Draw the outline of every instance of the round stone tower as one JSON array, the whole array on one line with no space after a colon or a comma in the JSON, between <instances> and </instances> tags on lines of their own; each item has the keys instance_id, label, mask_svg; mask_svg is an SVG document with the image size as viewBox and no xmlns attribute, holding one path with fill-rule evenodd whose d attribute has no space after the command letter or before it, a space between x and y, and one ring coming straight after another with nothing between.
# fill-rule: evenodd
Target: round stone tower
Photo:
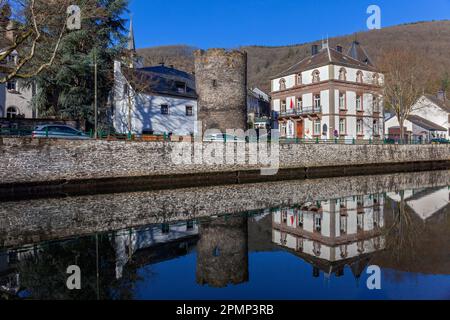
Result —
<instances>
[{"instance_id":1,"label":"round stone tower","mask_svg":"<svg viewBox=\"0 0 450 320\"><path fill-rule=\"evenodd\" d=\"M233 217L223 217L215 219L200 225L199 229L200 239L197 245L197 269L196 273L197 283L201 285L207 285L218 288L225 287L230 284L240 284L248 281L249 277L248 264L248 237L247 216L235 216Z\"/></svg>"},{"instance_id":2,"label":"round stone tower","mask_svg":"<svg viewBox=\"0 0 450 320\"><path fill-rule=\"evenodd\" d=\"M198 98L198 120L202 122L203 133L208 129L218 129L224 132L228 129L247 129L247 53L239 51L227 51L223 49L211 49L206 51L198 50L195 53L195 65L196 87Z\"/></svg>"}]
</instances>

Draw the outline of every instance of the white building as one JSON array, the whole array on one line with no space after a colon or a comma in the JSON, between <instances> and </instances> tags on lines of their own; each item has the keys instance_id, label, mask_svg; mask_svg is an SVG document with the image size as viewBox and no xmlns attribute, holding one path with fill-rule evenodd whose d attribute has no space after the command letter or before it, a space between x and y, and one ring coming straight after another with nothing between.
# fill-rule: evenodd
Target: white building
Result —
<instances>
[{"instance_id":1,"label":"white building","mask_svg":"<svg viewBox=\"0 0 450 320\"><path fill-rule=\"evenodd\" d=\"M320 51L318 46L314 45L312 49L312 55L300 61L272 79L271 83L272 109L282 137L305 139L383 139L383 120L384 114L382 88L384 77L376 69L362 47L355 41L347 54L343 54L343 48L339 46L334 49L325 43Z\"/></svg>"},{"instance_id":2,"label":"white building","mask_svg":"<svg viewBox=\"0 0 450 320\"><path fill-rule=\"evenodd\" d=\"M36 92L35 84L27 88L22 80L13 79L5 84L0 84L0 118L37 118L37 111L31 106L31 101ZM16 51L13 51L6 59L1 62L6 67L10 66L12 67L18 63L18 55ZM6 51L11 42L9 38L3 38L0 44L0 54Z\"/></svg>"},{"instance_id":3,"label":"white building","mask_svg":"<svg viewBox=\"0 0 450 320\"><path fill-rule=\"evenodd\" d=\"M137 64L133 63L129 65L116 61L114 67L114 74L115 78L112 119L115 130L119 133L148 134L171 134L185 136L194 134L195 130L194 125L197 118L197 98L194 75L164 65L142 68ZM129 52L135 53L134 39L131 27L130 32Z\"/></svg>"},{"instance_id":4,"label":"white building","mask_svg":"<svg viewBox=\"0 0 450 320\"><path fill-rule=\"evenodd\" d=\"M450 139L450 102L447 98L445 92L441 91L436 96L430 95L423 95L412 107L410 115L404 122L405 134L407 141L412 137L425 141L435 138L441 138ZM400 126L397 116L393 116L385 121L385 134L395 137L400 137Z\"/></svg>"},{"instance_id":5,"label":"white building","mask_svg":"<svg viewBox=\"0 0 450 320\"><path fill-rule=\"evenodd\" d=\"M384 197L378 194L321 201L314 203L309 203L293 208L287 208L276 210L273 214L272 229L272 242L286 248L304 257L309 261L326 261L331 264L335 265L381 250L385 247L385 241L382 232L384 225Z\"/></svg>"}]
</instances>

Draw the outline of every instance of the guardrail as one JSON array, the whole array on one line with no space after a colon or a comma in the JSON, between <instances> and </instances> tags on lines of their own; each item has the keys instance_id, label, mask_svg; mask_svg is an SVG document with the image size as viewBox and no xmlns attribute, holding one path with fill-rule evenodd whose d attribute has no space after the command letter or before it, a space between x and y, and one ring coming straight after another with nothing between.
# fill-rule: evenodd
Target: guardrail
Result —
<instances>
[{"instance_id":1,"label":"guardrail","mask_svg":"<svg viewBox=\"0 0 450 320\"><path fill-rule=\"evenodd\" d=\"M369 145L402 144L411 145L434 144L443 144L447 142L443 141L432 141L422 140L416 137L408 140L401 141L397 138L387 137L383 139L343 139L339 138L331 139L312 138L307 139L293 138L285 138L281 137L277 140L281 144L330 144L353 145ZM97 137L98 140L121 141L161 142L168 141L175 142L189 142L193 141L193 138L189 136L182 136L165 134L155 135L134 134L130 133L126 134L121 134L99 130ZM25 137L32 138L32 130L8 128L0 128L0 137ZM92 129L91 131L85 133L93 140L95 135ZM246 142L257 142L258 138L247 138ZM266 142L271 142L270 136Z\"/></svg>"},{"instance_id":2,"label":"guardrail","mask_svg":"<svg viewBox=\"0 0 450 320\"><path fill-rule=\"evenodd\" d=\"M299 116L304 115L321 113L322 111L322 107L318 106L320 107L305 107L301 109L292 109L281 112L280 111L280 115L281 117L288 116Z\"/></svg>"}]
</instances>

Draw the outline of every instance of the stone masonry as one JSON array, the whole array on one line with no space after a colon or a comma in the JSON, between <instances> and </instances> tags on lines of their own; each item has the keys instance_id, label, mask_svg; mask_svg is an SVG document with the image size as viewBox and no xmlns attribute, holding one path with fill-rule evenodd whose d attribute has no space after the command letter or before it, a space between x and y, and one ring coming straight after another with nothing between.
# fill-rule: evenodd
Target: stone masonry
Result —
<instances>
[{"instance_id":1,"label":"stone masonry","mask_svg":"<svg viewBox=\"0 0 450 320\"><path fill-rule=\"evenodd\" d=\"M41 139L2 138L0 142L0 185L23 183L44 183L55 181L152 176L243 171L260 169L260 165L238 164L222 164L208 165L191 163L175 165L172 161L172 151L178 142L139 142L117 141L73 141ZM450 147L446 145L318 145L312 144L300 145L280 145L280 168L307 168L311 169L330 166L339 166L347 168L372 164L382 164L388 167L394 164L409 162L450 161Z\"/></svg>"},{"instance_id":2,"label":"stone masonry","mask_svg":"<svg viewBox=\"0 0 450 320\"><path fill-rule=\"evenodd\" d=\"M198 96L198 120L202 122L203 132L207 129L218 129L224 132L228 129L241 129L245 130L247 127L247 57L246 53L239 51L227 51L223 49L211 49L206 51L201 50L195 51L195 61L196 89Z\"/></svg>"}]
</instances>

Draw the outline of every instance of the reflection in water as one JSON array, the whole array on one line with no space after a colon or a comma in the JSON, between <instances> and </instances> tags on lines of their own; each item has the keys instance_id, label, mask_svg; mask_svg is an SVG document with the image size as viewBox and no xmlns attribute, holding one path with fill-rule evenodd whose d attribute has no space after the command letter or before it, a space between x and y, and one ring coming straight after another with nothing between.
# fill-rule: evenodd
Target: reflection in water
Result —
<instances>
[{"instance_id":1,"label":"reflection in water","mask_svg":"<svg viewBox=\"0 0 450 320\"><path fill-rule=\"evenodd\" d=\"M214 219L201 225L200 230L200 240L197 245L197 283L201 285L207 284L213 287L224 287L230 284L239 284L248 281L248 238L247 217L239 215L237 216L227 216Z\"/></svg>"},{"instance_id":2,"label":"reflection in water","mask_svg":"<svg viewBox=\"0 0 450 320\"><path fill-rule=\"evenodd\" d=\"M329 276L333 273L337 276L343 276L345 266L350 266L355 276L359 278L370 259L371 254L384 248L384 238L382 231L384 224L384 196L379 194L359 196L308 203L290 208L276 209L273 214L273 242L292 251L309 262L314 266L313 272L315 277L319 277L319 269Z\"/></svg>"},{"instance_id":3,"label":"reflection in water","mask_svg":"<svg viewBox=\"0 0 450 320\"><path fill-rule=\"evenodd\" d=\"M186 290L191 298L210 298L214 292L220 299L230 289L236 298L281 297L273 295L275 285L264 287L265 282L276 277L278 288L284 288L294 298L309 290L327 296L329 288L321 288L321 282L308 282L304 277L305 286L298 285L288 291L292 280L289 273L279 272L289 257L302 264L295 266L311 280L322 275L327 279L335 277L340 289L352 289L351 280L363 278L366 267L374 263L385 269L387 282L392 270L400 274L394 278L407 281L409 273L450 275L450 263L448 243L450 239L449 187L422 188L342 197L336 199L311 199L305 202L285 205L244 214L220 216L160 223L141 228L134 228L59 241L38 243L20 248L11 248L0 251L0 298L83 299L177 298ZM70 291L66 289L67 267L74 264L80 266L82 273L82 291ZM362 292L351 291L350 297L358 297ZM335 293L329 293L331 298L345 298ZM397 289L401 290L402 282L394 281ZM431 296L435 291L427 290Z\"/></svg>"}]
</instances>

